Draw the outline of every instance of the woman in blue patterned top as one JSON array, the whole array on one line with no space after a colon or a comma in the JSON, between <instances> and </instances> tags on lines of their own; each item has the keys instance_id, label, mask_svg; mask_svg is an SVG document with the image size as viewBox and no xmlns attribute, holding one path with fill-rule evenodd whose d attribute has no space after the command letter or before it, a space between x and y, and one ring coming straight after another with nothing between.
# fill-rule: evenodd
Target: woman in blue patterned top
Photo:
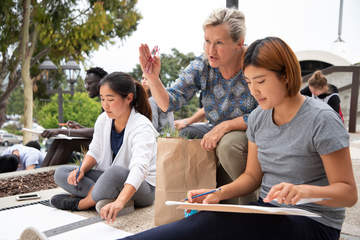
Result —
<instances>
[{"instance_id":1,"label":"woman in blue patterned top","mask_svg":"<svg viewBox=\"0 0 360 240\"><path fill-rule=\"evenodd\" d=\"M222 168L221 184L235 179L243 172L246 164L247 150L247 138L245 132L247 128L247 119L249 114L257 105L256 100L251 96L243 75L241 62L244 54L245 20L243 13L235 9L218 9L211 14L203 25L205 41L204 46L204 54L190 63L180 75L173 87L165 89L159 78L161 65L159 57L152 58L147 44L140 45L140 62L144 75L148 79L151 92L159 107L164 111L176 111L188 102L198 92L202 92L202 102L208 123L192 125L182 131L190 131L202 139L201 146L208 151L216 149L216 153ZM253 194L243 198L242 204L255 199Z\"/></svg>"}]
</instances>

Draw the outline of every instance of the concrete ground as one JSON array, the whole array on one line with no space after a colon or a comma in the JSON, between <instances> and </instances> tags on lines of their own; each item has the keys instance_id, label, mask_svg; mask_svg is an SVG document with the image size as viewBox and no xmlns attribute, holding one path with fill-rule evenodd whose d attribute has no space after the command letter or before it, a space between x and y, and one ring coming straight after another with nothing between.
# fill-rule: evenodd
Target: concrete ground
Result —
<instances>
[{"instance_id":1,"label":"concrete ground","mask_svg":"<svg viewBox=\"0 0 360 240\"><path fill-rule=\"evenodd\" d=\"M350 134L351 138L350 137L351 143L350 148L354 172L358 189L359 200L357 204L351 208L347 208L345 221L342 229L341 240L360 240L360 133ZM153 219L154 213L154 206L134 210L136 211L124 216L118 217L114 223L109 225L128 232L135 233L143 231L154 227ZM9 197L0 198L0 209L3 208L23 204L23 202L17 202L14 195ZM63 192L63 190L59 188L47 190L37 192L41 195L41 200L49 199L52 195ZM38 171L47 171L55 167L49 167L35 170L18 172L5 174L1 174L0 178L10 177L15 175L32 173ZM81 212L73 212L86 217L91 217L97 215L95 211L83 211ZM28 201L25 203L29 203L32 201ZM34 201L40 201L39 200L32 200Z\"/></svg>"}]
</instances>

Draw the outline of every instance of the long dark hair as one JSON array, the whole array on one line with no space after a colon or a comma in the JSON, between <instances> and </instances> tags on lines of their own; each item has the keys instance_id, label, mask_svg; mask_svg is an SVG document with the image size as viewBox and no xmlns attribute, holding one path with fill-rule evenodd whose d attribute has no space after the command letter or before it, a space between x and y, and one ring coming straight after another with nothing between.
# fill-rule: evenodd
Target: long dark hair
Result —
<instances>
[{"instance_id":1,"label":"long dark hair","mask_svg":"<svg viewBox=\"0 0 360 240\"><path fill-rule=\"evenodd\" d=\"M151 108L149 104L147 95L145 90L139 82L135 80L128 74L121 72L114 72L107 75L99 82L99 88L106 84L110 87L110 89L120 95L121 97L126 98L129 93L133 93L133 100L130 104L130 106L135 108L136 111L144 115L152 122L152 115Z\"/></svg>"}]
</instances>

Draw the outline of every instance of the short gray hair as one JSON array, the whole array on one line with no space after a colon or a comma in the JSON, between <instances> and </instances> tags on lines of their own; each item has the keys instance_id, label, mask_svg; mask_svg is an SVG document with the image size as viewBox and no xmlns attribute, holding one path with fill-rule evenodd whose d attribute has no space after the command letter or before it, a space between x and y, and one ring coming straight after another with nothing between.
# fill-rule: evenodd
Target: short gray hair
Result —
<instances>
[{"instance_id":1,"label":"short gray hair","mask_svg":"<svg viewBox=\"0 0 360 240\"><path fill-rule=\"evenodd\" d=\"M204 31L206 27L210 25L215 26L220 25L224 23L227 23L230 29L230 36L234 42L236 42L241 39L243 40L245 37L246 29L245 22L245 18L244 14L240 11L236 9L230 8L224 8L220 9L217 9L213 11L205 21L203 24Z\"/></svg>"}]
</instances>

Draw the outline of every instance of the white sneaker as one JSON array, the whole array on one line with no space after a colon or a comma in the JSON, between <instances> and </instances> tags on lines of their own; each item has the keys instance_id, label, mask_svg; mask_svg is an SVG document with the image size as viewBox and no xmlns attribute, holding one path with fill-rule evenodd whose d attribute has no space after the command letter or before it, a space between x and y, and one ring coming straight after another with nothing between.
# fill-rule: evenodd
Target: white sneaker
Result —
<instances>
[{"instance_id":1,"label":"white sneaker","mask_svg":"<svg viewBox=\"0 0 360 240\"><path fill-rule=\"evenodd\" d=\"M120 216L128 214L135 211L134 205L134 201L133 200L129 200L122 210L117 214L117 217ZM114 199L104 199L97 202L95 207L97 212L100 214L100 209L109 203L110 203L114 201Z\"/></svg>"},{"instance_id":2,"label":"white sneaker","mask_svg":"<svg viewBox=\"0 0 360 240\"><path fill-rule=\"evenodd\" d=\"M48 240L48 239L44 234L33 227L28 227L21 233L20 240Z\"/></svg>"}]
</instances>

